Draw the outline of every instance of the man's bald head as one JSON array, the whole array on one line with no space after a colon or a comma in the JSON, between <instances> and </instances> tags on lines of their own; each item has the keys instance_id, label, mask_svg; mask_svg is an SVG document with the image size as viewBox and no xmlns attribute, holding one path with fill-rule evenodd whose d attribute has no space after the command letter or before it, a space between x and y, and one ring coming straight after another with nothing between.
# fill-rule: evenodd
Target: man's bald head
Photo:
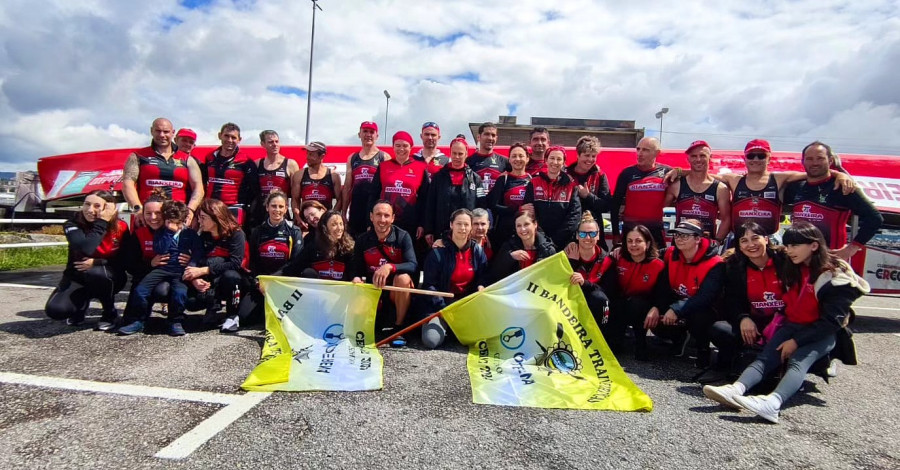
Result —
<instances>
[{"instance_id":1,"label":"man's bald head","mask_svg":"<svg viewBox=\"0 0 900 470\"><path fill-rule=\"evenodd\" d=\"M651 137L646 137L641 139L636 147L637 155L637 163L640 168L644 170L650 169L655 163L660 151L660 145L658 139Z\"/></svg>"},{"instance_id":2,"label":"man's bald head","mask_svg":"<svg viewBox=\"0 0 900 470\"><path fill-rule=\"evenodd\" d=\"M156 119L152 122L150 130L154 146L157 150L170 147L174 136L174 129L170 120L161 117Z\"/></svg>"}]
</instances>

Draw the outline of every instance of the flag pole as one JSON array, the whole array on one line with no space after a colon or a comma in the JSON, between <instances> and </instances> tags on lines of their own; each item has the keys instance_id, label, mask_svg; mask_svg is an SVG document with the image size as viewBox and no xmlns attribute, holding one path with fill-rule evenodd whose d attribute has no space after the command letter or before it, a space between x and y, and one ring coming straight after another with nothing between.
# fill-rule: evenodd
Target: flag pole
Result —
<instances>
[{"instance_id":1,"label":"flag pole","mask_svg":"<svg viewBox=\"0 0 900 470\"><path fill-rule=\"evenodd\" d=\"M442 311L438 311L415 323L407 327L376 343L376 347L381 347L390 343L394 339L410 331L423 325L433 319L442 315Z\"/></svg>"},{"instance_id":2,"label":"flag pole","mask_svg":"<svg viewBox=\"0 0 900 470\"><path fill-rule=\"evenodd\" d=\"M446 292L428 290L411 288L392 286L386 285L381 288L382 290L401 292L415 294L428 295L440 297L450 298L454 297L454 294Z\"/></svg>"}]
</instances>

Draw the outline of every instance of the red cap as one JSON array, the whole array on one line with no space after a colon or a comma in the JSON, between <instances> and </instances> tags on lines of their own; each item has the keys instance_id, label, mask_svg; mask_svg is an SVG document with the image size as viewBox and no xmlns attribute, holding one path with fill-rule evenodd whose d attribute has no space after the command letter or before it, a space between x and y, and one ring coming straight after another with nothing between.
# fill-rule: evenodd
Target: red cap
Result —
<instances>
[{"instance_id":1,"label":"red cap","mask_svg":"<svg viewBox=\"0 0 900 470\"><path fill-rule=\"evenodd\" d=\"M771 153L771 149L770 145L766 140L758 139L754 139L747 143L744 150L744 154L746 155L750 153L754 150L762 150L767 153Z\"/></svg>"},{"instance_id":2,"label":"red cap","mask_svg":"<svg viewBox=\"0 0 900 470\"><path fill-rule=\"evenodd\" d=\"M705 147L710 148L709 144L705 141L701 140L697 140L697 141L692 142L688 148L685 151L686 154L689 154L694 148L699 147Z\"/></svg>"},{"instance_id":3,"label":"red cap","mask_svg":"<svg viewBox=\"0 0 900 470\"><path fill-rule=\"evenodd\" d=\"M397 131L392 138L392 142L403 141L407 142L411 147L413 144L413 140L411 136L408 132L404 131Z\"/></svg>"},{"instance_id":4,"label":"red cap","mask_svg":"<svg viewBox=\"0 0 900 470\"><path fill-rule=\"evenodd\" d=\"M192 139L196 141L197 137L197 136L196 132L188 128L183 128L178 130L176 134L176 138L179 137L187 137Z\"/></svg>"},{"instance_id":5,"label":"red cap","mask_svg":"<svg viewBox=\"0 0 900 470\"><path fill-rule=\"evenodd\" d=\"M469 145L465 138L461 138L457 137L458 138L454 138L450 143L450 147L451 146L456 143L460 143L465 146L468 154Z\"/></svg>"},{"instance_id":6,"label":"red cap","mask_svg":"<svg viewBox=\"0 0 900 470\"><path fill-rule=\"evenodd\" d=\"M376 123L371 121L365 121L360 124L360 130L366 129L370 129L376 132L378 132L378 127Z\"/></svg>"}]
</instances>

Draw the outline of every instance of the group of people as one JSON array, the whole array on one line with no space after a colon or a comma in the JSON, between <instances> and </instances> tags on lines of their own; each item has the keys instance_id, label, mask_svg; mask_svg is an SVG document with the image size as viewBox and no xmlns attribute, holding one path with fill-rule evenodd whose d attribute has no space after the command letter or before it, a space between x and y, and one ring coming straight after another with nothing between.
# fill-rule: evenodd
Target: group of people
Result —
<instances>
[{"instance_id":1,"label":"group of people","mask_svg":"<svg viewBox=\"0 0 900 470\"><path fill-rule=\"evenodd\" d=\"M377 147L378 125L367 120L359 126L360 150L347 157L346 181L322 163L328 147L322 142L308 143L306 168L281 155L277 132L264 130L259 137L268 155L257 163L240 150L240 127L227 122L218 134L222 145L205 155L192 155L196 134L159 117L151 125L152 144L129 155L123 174L123 194L134 215L131 229L119 219L113 195L101 190L87 196L81 211L64 227L69 243L69 261L60 284L46 304L47 315L74 324L82 323L90 299L99 299L103 309L98 328L128 335L141 332L155 302L167 303L169 333L183 336L184 310L205 310L204 322L229 333L262 318L263 294L256 279L260 275L295 276L451 292L455 297L412 296L402 291L386 292L376 318L384 336L452 302L563 250L574 268L570 283L580 285L589 307L612 350L622 352L631 326L636 359L648 360L647 332L669 340L679 355L691 339L706 382L724 381L748 352L759 354L734 384L704 389L708 396L727 405L747 407L776 420L779 405L797 390L810 366L830 352L850 316L850 304L868 288L845 263L880 228L882 217L846 174L829 146L815 141L802 150L803 172L769 172L770 146L764 140L753 140L745 146L746 175L712 175L709 171L711 148L704 140L692 143L686 151L689 169L674 169L658 163L659 143L654 137L639 140L636 164L621 171L612 194L607 177L596 161L603 151L597 137L585 136L576 142L577 159L567 166L565 148L551 144L549 130L535 127L529 143L513 143L506 157L494 151L498 128L490 122L479 126L474 150L462 135L451 140L449 157L439 150L440 128L434 121L422 124L422 150L412 155L413 137L403 130L392 135L392 156ZM742 395L787 360L788 371L774 394L763 398ZM452 333L438 316L422 327L422 344L436 348ZM117 313L113 300L130 273L133 285L123 315ZM779 230L783 207L789 207L794 224L784 232L782 247L775 247L771 237ZM664 206L675 207L676 220L668 248L662 222ZM850 216L857 215L859 230L849 242L846 227ZM605 238L603 213L610 213L613 240ZM735 248L721 256L723 243L732 238ZM720 351L711 368L711 343ZM392 345L403 346L407 340L397 335Z\"/></svg>"}]
</instances>

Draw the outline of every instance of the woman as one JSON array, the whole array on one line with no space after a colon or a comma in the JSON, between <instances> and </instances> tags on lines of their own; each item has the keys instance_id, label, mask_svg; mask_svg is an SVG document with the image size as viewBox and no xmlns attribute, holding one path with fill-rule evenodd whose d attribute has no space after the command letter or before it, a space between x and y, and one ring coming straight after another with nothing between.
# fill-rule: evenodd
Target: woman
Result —
<instances>
[{"instance_id":1,"label":"woman","mask_svg":"<svg viewBox=\"0 0 900 470\"><path fill-rule=\"evenodd\" d=\"M491 268L489 278L491 284L556 253L556 249L550 241L546 239L543 233L539 231L537 220L533 211L522 209L517 215L515 219L516 234L504 243L500 250L496 252Z\"/></svg>"},{"instance_id":2,"label":"woman","mask_svg":"<svg viewBox=\"0 0 900 470\"><path fill-rule=\"evenodd\" d=\"M541 226L545 228L550 239L556 247L563 247L572 241L581 216L581 204L577 193L575 180L563 172L565 160L565 149L559 145L549 148L546 155L547 171L540 173L530 181L526 187L525 202L525 207L534 211Z\"/></svg>"},{"instance_id":3,"label":"woman","mask_svg":"<svg viewBox=\"0 0 900 470\"><path fill-rule=\"evenodd\" d=\"M592 136L584 136L579 138L575 146L578 157L576 162L566 167L566 173L576 181L576 189L580 202L583 211L589 211L599 216L609 211L609 207L612 200L607 176L596 164L598 156L601 150L601 144L599 138ZM599 246L605 250L608 250L601 221Z\"/></svg>"},{"instance_id":4,"label":"woman","mask_svg":"<svg viewBox=\"0 0 900 470\"><path fill-rule=\"evenodd\" d=\"M664 263L659 257L658 250L651 232L645 225L636 225L624 234L625 249L616 248L605 258L602 272L609 273L601 278L601 285L610 300L609 336L604 335L611 344L620 344L624 339L625 328L632 325L635 341L635 358L644 362L649 359L646 342L647 325L645 323L648 317L658 317L658 310L653 304L652 296L653 290L664 267Z\"/></svg>"},{"instance_id":5,"label":"woman","mask_svg":"<svg viewBox=\"0 0 900 470\"><path fill-rule=\"evenodd\" d=\"M450 238L444 240L443 246L432 250L427 256L425 262L423 288L428 290L454 293L454 298L448 302L444 297L420 296L423 317L439 311L452 302L483 288L483 277L487 269L487 259L480 245L470 238L473 218L472 212L465 208L454 211L450 216ZM444 342L447 332L447 324L437 316L422 327L422 341L425 346L432 349L438 347Z\"/></svg>"},{"instance_id":6,"label":"woman","mask_svg":"<svg viewBox=\"0 0 900 470\"><path fill-rule=\"evenodd\" d=\"M778 423L781 405L799 390L810 367L821 358L826 358L835 346L838 332L847 326L852 314L850 307L857 298L870 291L868 283L854 273L850 266L828 250L827 242L819 229L805 221L796 221L783 235L785 250L790 262L784 267L784 283L785 323L779 327L752 364L746 368L735 383L716 387L706 385L703 390L707 397L729 407L746 409L771 422ZM745 393L767 376L779 369L784 363L786 371L773 392L764 396L744 396Z\"/></svg>"},{"instance_id":7,"label":"woman","mask_svg":"<svg viewBox=\"0 0 900 470\"><path fill-rule=\"evenodd\" d=\"M262 275L281 276L287 265L297 259L302 247L302 234L298 228L286 220L288 195L276 188L266 197L265 206L268 216L266 221L252 231L249 242L249 264L250 274L249 287L241 299L236 315L227 317L220 330L226 333L237 332L242 323L246 324L263 319L264 296L256 277Z\"/></svg>"},{"instance_id":8,"label":"woman","mask_svg":"<svg viewBox=\"0 0 900 470\"><path fill-rule=\"evenodd\" d=\"M599 285L601 277L603 273L604 255L598 244L601 229L589 210L583 214L577 233L578 242L573 242L566 246L565 251L574 272L570 279L571 284L580 286L593 316L603 332L608 343L612 348L614 344L606 331L608 307L608 298Z\"/></svg>"},{"instance_id":9,"label":"woman","mask_svg":"<svg viewBox=\"0 0 900 470\"><path fill-rule=\"evenodd\" d=\"M249 260L246 256L247 244L245 235L234 217L223 202L216 199L205 199L198 208L198 219L205 260L204 266L186 267L183 279L190 282L196 292L200 294L200 301L206 304L206 313L203 319L203 324L210 325L218 323L219 307L221 301L226 300L226 316L232 319L236 316L242 293L246 293L250 285L246 269Z\"/></svg>"},{"instance_id":10,"label":"woman","mask_svg":"<svg viewBox=\"0 0 900 470\"><path fill-rule=\"evenodd\" d=\"M423 239L424 233L426 200L428 192L429 177L425 163L411 158L410 152L413 144L413 140L410 134L404 131L397 131L392 138L394 153L394 158L383 162L377 169L373 182L373 188L368 207L372 208L378 200L386 200L394 207L394 224L411 235L414 241Z\"/></svg>"},{"instance_id":11,"label":"woman","mask_svg":"<svg viewBox=\"0 0 900 470\"><path fill-rule=\"evenodd\" d=\"M709 365L710 348L709 331L715 320L717 302L724 282L724 267L721 259L717 254L717 247L704 237L701 222L696 219L684 219L671 232L675 245L667 249L663 257L665 267L655 288L656 308L648 314L645 326L654 330L654 334L672 338L678 350L675 355L683 355L689 336L695 339L697 351L696 367L704 369ZM661 317L659 312L666 312Z\"/></svg>"},{"instance_id":12,"label":"woman","mask_svg":"<svg viewBox=\"0 0 900 470\"><path fill-rule=\"evenodd\" d=\"M284 275L332 280L347 281L352 281L351 265L355 243L347 230L343 217L339 211L333 210L325 213L320 219L312 243L304 246L297 259L285 268Z\"/></svg>"},{"instance_id":13,"label":"woman","mask_svg":"<svg viewBox=\"0 0 900 470\"><path fill-rule=\"evenodd\" d=\"M443 238L446 234L446 222L457 209L465 208L471 211L483 202L484 192L481 179L465 162L468 155L469 146L464 139L454 139L450 146L450 162L434 174L428 191L427 207L425 211L425 225L426 241L429 246L437 239Z\"/></svg>"},{"instance_id":14,"label":"woman","mask_svg":"<svg viewBox=\"0 0 900 470\"><path fill-rule=\"evenodd\" d=\"M298 220L301 230L305 235L303 239L303 245L308 246L314 243L315 233L320 219L327 210L320 202L313 200L306 200L299 206L300 216Z\"/></svg>"},{"instance_id":15,"label":"woman","mask_svg":"<svg viewBox=\"0 0 900 470\"><path fill-rule=\"evenodd\" d=\"M126 283L126 274L119 255L121 243L127 232L127 225L119 219L115 204L115 198L109 191L93 191L85 199L80 212L63 226L68 244L68 260L59 285L51 294L45 306L45 312L50 318L60 320L65 319L68 325L78 325L83 321L91 299L98 299L102 306L102 316L98 328L111 329L117 317L114 296Z\"/></svg>"},{"instance_id":16,"label":"woman","mask_svg":"<svg viewBox=\"0 0 900 470\"><path fill-rule=\"evenodd\" d=\"M727 378L741 349L760 349L771 337L777 327L783 320L784 304L783 298L784 290L780 274L787 260L782 247L776 248L771 244L766 229L756 222L750 221L738 227L734 237L738 240L738 249L725 258L724 320L718 321L712 326L711 339L719 351L716 365L697 379L702 383L711 383Z\"/></svg>"},{"instance_id":17,"label":"woman","mask_svg":"<svg viewBox=\"0 0 900 470\"><path fill-rule=\"evenodd\" d=\"M525 201L526 187L533 177L525 171L530 159L530 154L526 146L520 142L516 142L509 149L509 162L512 169L502 174L497 180L487 198L487 206L494 214L493 229L491 239L495 246L499 246L515 234L515 216Z\"/></svg>"}]
</instances>

